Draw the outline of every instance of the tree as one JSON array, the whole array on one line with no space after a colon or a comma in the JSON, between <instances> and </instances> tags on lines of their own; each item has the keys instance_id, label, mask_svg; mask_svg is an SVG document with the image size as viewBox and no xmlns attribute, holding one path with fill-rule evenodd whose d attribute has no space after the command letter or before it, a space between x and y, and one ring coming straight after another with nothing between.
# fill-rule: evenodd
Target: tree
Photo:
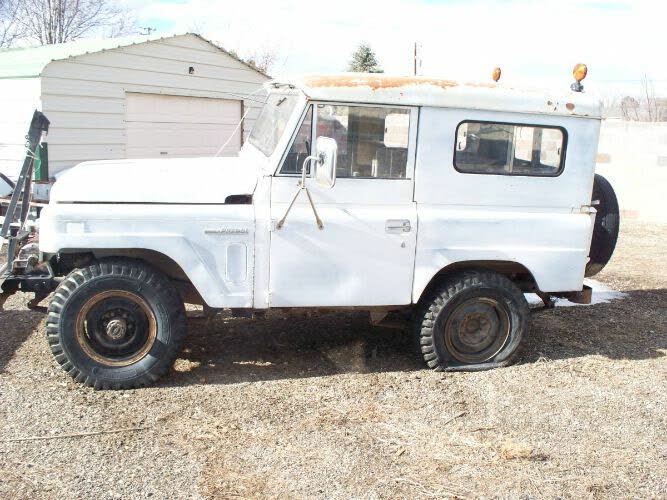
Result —
<instances>
[{"instance_id":1,"label":"tree","mask_svg":"<svg viewBox=\"0 0 667 500\"><path fill-rule=\"evenodd\" d=\"M621 108L622 116L624 120L639 120L639 116L638 111L640 106L638 100L631 96L625 96L621 101Z\"/></svg>"},{"instance_id":2,"label":"tree","mask_svg":"<svg viewBox=\"0 0 667 500\"><path fill-rule=\"evenodd\" d=\"M651 81L646 74L644 74L641 82L645 97L645 103L646 109L647 121L651 122L658 121L659 117L658 103L655 94L655 90L652 79Z\"/></svg>"},{"instance_id":3,"label":"tree","mask_svg":"<svg viewBox=\"0 0 667 500\"><path fill-rule=\"evenodd\" d=\"M248 56L246 60L247 63L256 68L263 73L268 74L268 73L275 63L277 59L277 55L274 51L270 50L266 50L262 49L255 52Z\"/></svg>"},{"instance_id":4,"label":"tree","mask_svg":"<svg viewBox=\"0 0 667 500\"><path fill-rule=\"evenodd\" d=\"M353 54L350 62L348 66L348 71L356 72L375 73L383 73L384 71L380 66L374 52L370 46L362 43Z\"/></svg>"},{"instance_id":5,"label":"tree","mask_svg":"<svg viewBox=\"0 0 667 500\"><path fill-rule=\"evenodd\" d=\"M134 23L130 18L128 11L112 0L16 0L18 4L17 24L21 32L21 38L37 42L42 45L62 43L93 35L99 35L111 37L127 34L134 31Z\"/></svg>"},{"instance_id":6,"label":"tree","mask_svg":"<svg viewBox=\"0 0 667 500\"><path fill-rule=\"evenodd\" d=\"M11 46L18 37L20 32L17 29L17 18L19 5L20 5L18 0L0 0L0 48Z\"/></svg>"}]
</instances>

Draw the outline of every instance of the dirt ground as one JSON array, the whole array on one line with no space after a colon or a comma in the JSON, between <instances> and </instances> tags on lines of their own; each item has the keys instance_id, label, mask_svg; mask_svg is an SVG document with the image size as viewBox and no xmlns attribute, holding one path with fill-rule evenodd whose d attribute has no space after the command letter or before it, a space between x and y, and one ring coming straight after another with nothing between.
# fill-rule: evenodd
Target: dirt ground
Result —
<instances>
[{"instance_id":1,"label":"dirt ground","mask_svg":"<svg viewBox=\"0 0 667 500\"><path fill-rule=\"evenodd\" d=\"M211 322L192 320L185 348L173 371L154 388L121 392L97 392L74 383L54 362L46 344L43 315L27 311L25 294L11 298L0 313L0 498L213 498L252 497L286 498L574 497L578 498L617 497L667 498L667 225L624 223L615 259L598 277L605 285L628 293L625 299L592 306L534 310L532 329L521 361L513 367L478 373L440 374L428 371L412 352L408 332L369 326L363 313L333 314L303 321L276 317L258 321L224 318Z\"/></svg>"}]
</instances>

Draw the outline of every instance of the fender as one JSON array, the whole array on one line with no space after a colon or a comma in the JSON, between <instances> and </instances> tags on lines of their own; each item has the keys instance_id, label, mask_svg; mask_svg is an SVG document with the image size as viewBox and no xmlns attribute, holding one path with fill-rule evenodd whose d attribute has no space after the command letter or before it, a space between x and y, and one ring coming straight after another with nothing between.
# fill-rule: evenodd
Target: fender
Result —
<instances>
[{"instance_id":1,"label":"fender","mask_svg":"<svg viewBox=\"0 0 667 500\"><path fill-rule=\"evenodd\" d=\"M551 212L540 210L527 211L514 208L496 209L459 207L455 208L429 205L420 205L419 210L419 227L412 300L417 303L423 292L434 277L452 265L460 267L463 263L472 261L479 262L515 263L526 269L533 277L539 292L552 292L580 291L589 249L592 224L590 215L571 211Z\"/></svg>"},{"instance_id":2,"label":"fender","mask_svg":"<svg viewBox=\"0 0 667 500\"><path fill-rule=\"evenodd\" d=\"M40 222L40 251L52 254L83 249L89 250L138 249L155 251L165 255L178 264L209 307L216 308L245 308L253 306L253 281L254 211L252 205L134 205L52 204L43 210Z\"/></svg>"}]
</instances>

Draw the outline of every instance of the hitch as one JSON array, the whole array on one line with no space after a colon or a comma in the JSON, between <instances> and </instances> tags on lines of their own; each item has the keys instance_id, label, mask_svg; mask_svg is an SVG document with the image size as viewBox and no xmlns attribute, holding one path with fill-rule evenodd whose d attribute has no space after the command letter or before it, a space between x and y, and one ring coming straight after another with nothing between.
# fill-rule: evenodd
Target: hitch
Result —
<instances>
[{"instance_id":1,"label":"hitch","mask_svg":"<svg viewBox=\"0 0 667 500\"><path fill-rule=\"evenodd\" d=\"M44 114L35 110L26 139L26 154L18 180L14 186L0 231L0 241L6 241L6 263L0 267L0 308L8 297L18 291L35 292L35 298L30 301L29 307L34 308L56 287L52 268L47 264L44 269L37 268L38 272L30 272L29 267L36 264L29 259L25 260L17 257L32 235L32 231L25 228L27 219L31 209L32 195L32 182L36 153L43 135L48 132L50 123Z\"/></svg>"},{"instance_id":2,"label":"hitch","mask_svg":"<svg viewBox=\"0 0 667 500\"><path fill-rule=\"evenodd\" d=\"M0 310L9 297L20 291L25 292L34 293L35 297L28 302L28 308L35 311L46 312L46 308L39 307L39 303L45 299L50 293L56 289L58 284L49 265L48 268L49 274L45 275L28 275L10 276L4 279L0 287Z\"/></svg>"}]
</instances>

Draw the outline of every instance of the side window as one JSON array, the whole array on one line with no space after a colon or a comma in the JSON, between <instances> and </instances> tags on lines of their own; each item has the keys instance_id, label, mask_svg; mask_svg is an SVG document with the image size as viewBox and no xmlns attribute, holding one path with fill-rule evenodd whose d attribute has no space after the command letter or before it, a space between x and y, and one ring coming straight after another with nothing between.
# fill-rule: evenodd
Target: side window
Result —
<instances>
[{"instance_id":1,"label":"side window","mask_svg":"<svg viewBox=\"0 0 667 500\"><path fill-rule=\"evenodd\" d=\"M304 161L311 153L312 131L312 126L313 106L311 105L308 110L306 116L288 153L284 161L280 171L281 174L300 174Z\"/></svg>"},{"instance_id":2,"label":"side window","mask_svg":"<svg viewBox=\"0 0 667 500\"><path fill-rule=\"evenodd\" d=\"M300 174L305 158L310 156L312 147L313 121L316 125L316 137L325 136L336 140L338 147L337 177L342 178L356 177L361 178L406 179L410 125L410 110L403 108L369 107L323 104L311 105L280 170L280 174Z\"/></svg>"},{"instance_id":3,"label":"side window","mask_svg":"<svg viewBox=\"0 0 667 500\"><path fill-rule=\"evenodd\" d=\"M335 139L338 145L337 178L351 177L368 178L406 179L410 122L410 110L403 108L369 107L323 104L317 104L317 137L326 136Z\"/></svg>"},{"instance_id":4,"label":"side window","mask_svg":"<svg viewBox=\"0 0 667 500\"><path fill-rule=\"evenodd\" d=\"M457 170L464 173L534 176L554 176L560 174L563 164L566 132L560 128L486 122L464 121L457 128L454 161L454 165Z\"/></svg>"}]
</instances>

